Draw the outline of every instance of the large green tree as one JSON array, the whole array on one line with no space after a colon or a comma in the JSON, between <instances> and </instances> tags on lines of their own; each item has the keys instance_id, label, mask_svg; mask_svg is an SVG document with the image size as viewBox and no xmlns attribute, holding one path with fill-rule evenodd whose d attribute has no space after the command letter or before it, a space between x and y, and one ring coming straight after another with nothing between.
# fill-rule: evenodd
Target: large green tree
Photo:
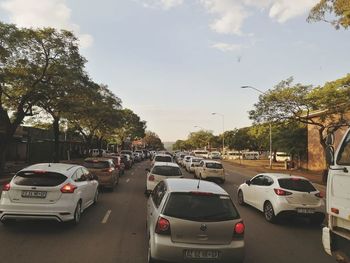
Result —
<instances>
[{"instance_id":1,"label":"large green tree","mask_svg":"<svg viewBox=\"0 0 350 263\"><path fill-rule=\"evenodd\" d=\"M322 21L327 22L334 26L338 30L340 27L347 28L350 26L350 0L320 0L320 2L314 6L310 12L308 19L309 22L318 21Z\"/></svg>"},{"instance_id":2,"label":"large green tree","mask_svg":"<svg viewBox=\"0 0 350 263\"><path fill-rule=\"evenodd\" d=\"M143 139L144 143L145 143L147 148L157 150L162 150L164 149L164 145L161 140L157 134L151 131L147 131L145 132L145 136Z\"/></svg>"}]
</instances>

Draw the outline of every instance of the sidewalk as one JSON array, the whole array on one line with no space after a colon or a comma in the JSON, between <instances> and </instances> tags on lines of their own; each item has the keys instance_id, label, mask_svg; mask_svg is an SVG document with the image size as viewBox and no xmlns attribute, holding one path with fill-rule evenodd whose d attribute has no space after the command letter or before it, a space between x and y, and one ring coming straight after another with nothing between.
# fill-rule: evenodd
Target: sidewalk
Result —
<instances>
[{"instance_id":1,"label":"sidewalk","mask_svg":"<svg viewBox=\"0 0 350 263\"><path fill-rule=\"evenodd\" d=\"M325 196L326 192L326 186L322 180L322 174L320 173L303 170L297 169L288 170L284 169L284 163L274 163L271 170L268 165L268 160L262 160L263 162L259 162L259 160L244 160L240 162L239 160L223 160L223 164L228 164L236 169L240 169L241 172L250 173L248 175L251 177L259 173L281 173L288 174L305 177L310 180L321 193Z\"/></svg>"}]
</instances>

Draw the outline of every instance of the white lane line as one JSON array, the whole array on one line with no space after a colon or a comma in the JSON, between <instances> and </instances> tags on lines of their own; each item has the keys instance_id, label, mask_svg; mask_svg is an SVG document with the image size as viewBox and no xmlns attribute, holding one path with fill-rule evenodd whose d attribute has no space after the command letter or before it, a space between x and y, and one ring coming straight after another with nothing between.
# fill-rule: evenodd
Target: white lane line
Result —
<instances>
[{"instance_id":1,"label":"white lane line","mask_svg":"<svg viewBox=\"0 0 350 263\"><path fill-rule=\"evenodd\" d=\"M126 182L127 183L131 180L129 179L127 179Z\"/></svg>"},{"instance_id":2,"label":"white lane line","mask_svg":"<svg viewBox=\"0 0 350 263\"><path fill-rule=\"evenodd\" d=\"M112 211L113 210L108 210L105 215L102 221L101 222L102 224L106 224Z\"/></svg>"}]
</instances>

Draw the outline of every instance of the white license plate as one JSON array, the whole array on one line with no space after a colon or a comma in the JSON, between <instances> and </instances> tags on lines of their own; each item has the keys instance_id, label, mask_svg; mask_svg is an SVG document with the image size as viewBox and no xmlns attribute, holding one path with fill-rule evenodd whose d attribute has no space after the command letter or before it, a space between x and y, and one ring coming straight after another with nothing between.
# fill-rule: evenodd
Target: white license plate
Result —
<instances>
[{"instance_id":1,"label":"white license plate","mask_svg":"<svg viewBox=\"0 0 350 263\"><path fill-rule=\"evenodd\" d=\"M218 251L208 250L185 250L185 256L184 254L185 259L215 259L219 258L219 253Z\"/></svg>"},{"instance_id":2,"label":"white license plate","mask_svg":"<svg viewBox=\"0 0 350 263\"><path fill-rule=\"evenodd\" d=\"M306 208L297 208L297 212L303 214L312 214L316 211L314 209Z\"/></svg>"},{"instance_id":3,"label":"white license plate","mask_svg":"<svg viewBox=\"0 0 350 263\"><path fill-rule=\"evenodd\" d=\"M21 196L24 198L46 198L47 192L41 191L22 191Z\"/></svg>"}]
</instances>

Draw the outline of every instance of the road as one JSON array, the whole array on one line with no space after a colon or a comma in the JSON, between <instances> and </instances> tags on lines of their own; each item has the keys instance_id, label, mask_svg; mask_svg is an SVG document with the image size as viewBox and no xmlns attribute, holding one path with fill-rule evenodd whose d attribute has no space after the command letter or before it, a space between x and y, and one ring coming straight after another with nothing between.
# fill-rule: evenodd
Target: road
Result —
<instances>
[{"instance_id":1,"label":"road","mask_svg":"<svg viewBox=\"0 0 350 263\"><path fill-rule=\"evenodd\" d=\"M147 247L145 232L146 199L143 193L145 186L145 168L149 167L149 161L145 161L136 165L123 176L114 192L104 191L100 196L98 203L85 211L78 226L73 226L51 222L20 222L6 227L0 224L0 262L12 263L45 262L74 263L82 262L87 263L91 262L106 263L112 262L117 263L146 263ZM281 224L275 225L265 222L263 214L250 207L239 207L236 201L236 187L247 178L244 169L226 165L227 180L222 186L232 197L246 225L246 258L245 263L305 263L309 262L328 263L336 262L324 253L321 240L321 227L311 226L308 222L303 220L282 222ZM187 178L192 176L185 172Z\"/></svg>"}]
</instances>

